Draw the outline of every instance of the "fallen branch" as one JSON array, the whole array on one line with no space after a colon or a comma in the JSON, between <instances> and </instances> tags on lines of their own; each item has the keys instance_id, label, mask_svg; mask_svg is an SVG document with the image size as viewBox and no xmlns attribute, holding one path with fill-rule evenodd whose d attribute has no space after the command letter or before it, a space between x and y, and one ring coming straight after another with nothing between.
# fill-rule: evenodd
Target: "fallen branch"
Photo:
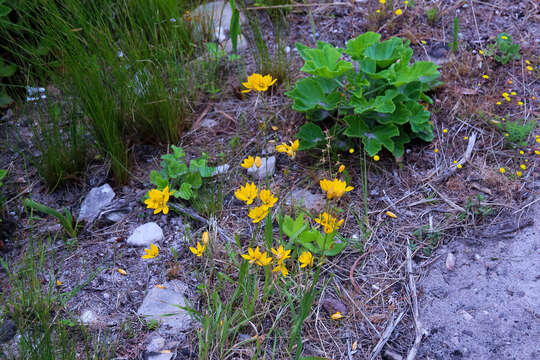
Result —
<instances>
[{"instance_id":1,"label":"fallen branch","mask_svg":"<svg viewBox=\"0 0 540 360\"><path fill-rule=\"evenodd\" d=\"M383 333L380 339L373 350L369 358L370 360L374 360L379 354L386 343L389 339L395 328L399 323L402 319L405 314L405 310L399 314L397 318L389 324Z\"/></svg>"},{"instance_id":2,"label":"fallen branch","mask_svg":"<svg viewBox=\"0 0 540 360\"><path fill-rule=\"evenodd\" d=\"M434 180L434 183L440 183L444 182L454 174L458 169L458 165L462 165L469 161L476 142L477 134L476 132L473 132L469 138L467 147L463 157L443 174Z\"/></svg>"},{"instance_id":3,"label":"fallen branch","mask_svg":"<svg viewBox=\"0 0 540 360\"><path fill-rule=\"evenodd\" d=\"M432 185L430 184L428 184L432 189L434 191L438 194L440 198L454 209L461 212L466 212L466 210L458 205L442 194Z\"/></svg>"}]
</instances>

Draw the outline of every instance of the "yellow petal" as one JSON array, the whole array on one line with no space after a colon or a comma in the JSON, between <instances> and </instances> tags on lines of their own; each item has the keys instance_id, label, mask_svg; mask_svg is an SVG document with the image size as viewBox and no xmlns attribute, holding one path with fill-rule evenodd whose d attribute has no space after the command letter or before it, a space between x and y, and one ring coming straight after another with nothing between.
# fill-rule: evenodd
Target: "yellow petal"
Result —
<instances>
[{"instance_id":1,"label":"yellow petal","mask_svg":"<svg viewBox=\"0 0 540 360\"><path fill-rule=\"evenodd\" d=\"M390 217L393 218L397 218L397 215L390 211L386 211L385 214Z\"/></svg>"},{"instance_id":2,"label":"yellow petal","mask_svg":"<svg viewBox=\"0 0 540 360\"><path fill-rule=\"evenodd\" d=\"M338 320L344 317L339 311L335 313L329 316L334 320Z\"/></svg>"},{"instance_id":3,"label":"yellow petal","mask_svg":"<svg viewBox=\"0 0 540 360\"><path fill-rule=\"evenodd\" d=\"M161 289L166 289L166 287L165 286L160 284L156 284L155 287Z\"/></svg>"},{"instance_id":4,"label":"yellow petal","mask_svg":"<svg viewBox=\"0 0 540 360\"><path fill-rule=\"evenodd\" d=\"M117 270L120 274L125 275L127 275L127 273L124 269L118 268Z\"/></svg>"}]
</instances>

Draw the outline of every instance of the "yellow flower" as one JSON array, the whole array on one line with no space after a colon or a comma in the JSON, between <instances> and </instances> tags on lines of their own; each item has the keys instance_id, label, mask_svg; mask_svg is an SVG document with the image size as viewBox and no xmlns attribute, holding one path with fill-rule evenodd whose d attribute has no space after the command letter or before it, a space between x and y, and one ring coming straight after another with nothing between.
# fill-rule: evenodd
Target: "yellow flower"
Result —
<instances>
[{"instance_id":1,"label":"yellow flower","mask_svg":"<svg viewBox=\"0 0 540 360\"><path fill-rule=\"evenodd\" d=\"M443 129L443 133L447 133L448 131L448 129Z\"/></svg>"},{"instance_id":2,"label":"yellow flower","mask_svg":"<svg viewBox=\"0 0 540 360\"><path fill-rule=\"evenodd\" d=\"M484 55L483 49L482 51L481 48L478 52L480 53L478 54Z\"/></svg>"},{"instance_id":3,"label":"yellow flower","mask_svg":"<svg viewBox=\"0 0 540 360\"><path fill-rule=\"evenodd\" d=\"M529 60L525 60L525 63L528 65L532 64L531 63Z\"/></svg>"},{"instance_id":4,"label":"yellow flower","mask_svg":"<svg viewBox=\"0 0 540 360\"><path fill-rule=\"evenodd\" d=\"M56 285L59 287L63 285L63 284L60 280L56 280Z\"/></svg>"},{"instance_id":5,"label":"yellow flower","mask_svg":"<svg viewBox=\"0 0 540 360\"><path fill-rule=\"evenodd\" d=\"M420 42L424 45L426 45L428 43L424 40L420 40Z\"/></svg>"},{"instance_id":6,"label":"yellow flower","mask_svg":"<svg viewBox=\"0 0 540 360\"><path fill-rule=\"evenodd\" d=\"M397 9L395 12L395 14L399 16L400 15L402 15L403 11L401 9Z\"/></svg>"},{"instance_id":7,"label":"yellow flower","mask_svg":"<svg viewBox=\"0 0 540 360\"><path fill-rule=\"evenodd\" d=\"M468 136L464 136L464 140L468 140L469 139Z\"/></svg>"},{"instance_id":8,"label":"yellow flower","mask_svg":"<svg viewBox=\"0 0 540 360\"><path fill-rule=\"evenodd\" d=\"M192 253L198 257L201 257L205 251L206 245L201 245L200 241L199 243L198 241L197 244L196 248L192 247L189 247L189 249Z\"/></svg>"},{"instance_id":9,"label":"yellow flower","mask_svg":"<svg viewBox=\"0 0 540 360\"><path fill-rule=\"evenodd\" d=\"M299 141L298 139L294 141L295 142L289 141L290 145L288 145L284 143L281 144L276 146L276 150L281 153L286 153L290 158L294 159L296 155L296 152L299 146Z\"/></svg>"},{"instance_id":10,"label":"yellow flower","mask_svg":"<svg viewBox=\"0 0 540 360\"><path fill-rule=\"evenodd\" d=\"M143 258L141 259L151 259L157 257L159 253L159 249L158 248L155 244L151 243L150 245L150 249L145 249L143 250L147 253L141 257Z\"/></svg>"},{"instance_id":11,"label":"yellow flower","mask_svg":"<svg viewBox=\"0 0 540 360\"><path fill-rule=\"evenodd\" d=\"M268 214L270 208L265 205L261 205L261 206L253 208L249 211L248 217L251 218L253 223L257 223L264 219Z\"/></svg>"},{"instance_id":12,"label":"yellow flower","mask_svg":"<svg viewBox=\"0 0 540 360\"><path fill-rule=\"evenodd\" d=\"M349 151L350 154L353 154L355 150L353 149L355 148L350 148Z\"/></svg>"},{"instance_id":13,"label":"yellow flower","mask_svg":"<svg viewBox=\"0 0 540 360\"><path fill-rule=\"evenodd\" d=\"M341 165L338 170L338 173L342 173L345 169L345 166L343 165Z\"/></svg>"},{"instance_id":14,"label":"yellow flower","mask_svg":"<svg viewBox=\"0 0 540 360\"><path fill-rule=\"evenodd\" d=\"M506 82L511 85L513 84L513 83L512 79L510 79Z\"/></svg>"},{"instance_id":15,"label":"yellow flower","mask_svg":"<svg viewBox=\"0 0 540 360\"><path fill-rule=\"evenodd\" d=\"M502 104L499 100L498 102L497 100L496 105L501 105Z\"/></svg>"},{"instance_id":16,"label":"yellow flower","mask_svg":"<svg viewBox=\"0 0 540 360\"><path fill-rule=\"evenodd\" d=\"M504 135L505 137L509 137L509 133L505 133Z\"/></svg>"},{"instance_id":17,"label":"yellow flower","mask_svg":"<svg viewBox=\"0 0 540 360\"><path fill-rule=\"evenodd\" d=\"M148 192L148 198L144 202L147 206L147 208L154 209L154 214L157 214L162 211L164 214L168 214L169 210L167 203L172 192L169 192L169 187L167 186L161 191L157 189L153 189Z\"/></svg>"},{"instance_id":18,"label":"yellow flower","mask_svg":"<svg viewBox=\"0 0 540 360\"><path fill-rule=\"evenodd\" d=\"M540 151L539 150L535 150L535 154L538 155L540 155Z\"/></svg>"},{"instance_id":19,"label":"yellow flower","mask_svg":"<svg viewBox=\"0 0 540 360\"><path fill-rule=\"evenodd\" d=\"M258 156L256 156L254 160L254 163L257 168L260 168L262 164L262 159Z\"/></svg>"},{"instance_id":20,"label":"yellow flower","mask_svg":"<svg viewBox=\"0 0 540 360\"><path fill-rule=\"evenodd\" d=\"M265 190L261 190L259 196L264 206L270 208L274 206L278 199L278 198L273 195L269 190L263 189Z\"/></svg>"},{"instance_id":21,"label":"yellow flower","mask_svg":"<svg viewBox=\"0 0 540 360\"><path fill-rule=\"evenodd\" d=\"M247 156L249 157L245 158L241 164L242 167L248 169L252 167L254 163L255 160L254 159L252 156Z\"/></svg>"},{"instance_id":22,"label":"yellow flower","mask_svg":"<svg viewBox=\"0 0 540 360\"><path fill-rule=\"evenodd\" d=\"M377 8L376 13L380 13L381 12L379 8L378 10Z\"/></svg>"},{"instance_id":23,"label":"yellow flower","mask_svg":"<svg viewBox=\"0 0 540 360\"><path fill-rule=\"evenodd\" d=\"M408 5L408 1L406 0L404 2L405 5Z\"/></svg>"},{"instance_id":24,"label":"yellow flower","mask_svg":"<svg viewBox=\"0 0 540 360\"><path fill-rule=\"evenodd\" d=\"M202 235L202 243L205 245L207 245L209 241L209 234L206 230Z\"/></svg>"},{"instance_id":25,"label":"yellow flower","mask_svg":"<svg viewBox=\"0 0 540 360\"><path fill-rule=\"evenodd\" d=\"M521 106L525 105L524 104L522 101L518 101L518 105Z\"/></svg>"},{"instance_id":26,"label":"yellow flower","mask_svg":"<svg viewBox=\"0 0 540 360\"><path fill-rule=\"evenodd\" d=\"M380 160L380 156L378 155L374 155L373 158L374 161L379 161Z\"/></svg>"},{"instance_id":27,"label":"yellow flower","mask_svg":"<svg viewBox=\"0 0 540 360\"><path fill-rule=\"evenodd\" d=\"M344 317L338 310L336 313L330 315L330 317L334 320L338 320Z\"/></svg>"},{"instance_id":28,"label":"yellow flower","mask_svg":"<svg viewBox=\"0 0 540 360\"><path fill-rule=\"evenodd\" d=\"M278 79L273 79L271 75L265 75L265 76L255 73L248 77L247 82L243 82L242 85L248 89L242 90L243 94L251 91L262 92L267 91L269 87L275 83Z\"/></svg>"},{"instance_id":29,"label":"yellow flower","mask_svg":"<svg viewBox=\"0 0 540 360\"><path fill-rule=\"evenodd\" d=\"M329 214L325 212L321 213L317 219L314 221L322 225L325 233L327 234L331 234L332 233L336 230L343 224L344 220L342 219L338 221L338 220Z\"/></svg>"},{"instance_id":30,"label":"yellow flower","mask_svg":"<svg viewBox=\"0 0 540 360\"><path fill-rule=\"evenodd\" d=\"M260 251L258 245L254 251L252 248L248 248L248 254L241 254L241 256L251 264L255 263L256 264L260 266L265 266L271 263L271 258L267 256L267 252L261 253Z\"/></svg>"},{"instance_id":31,"label":"yellow flower","mask_svg":"<svg viewBox=\"0 0 540 360\"><path fill-rule=\"evenodd\" d=\"M165 286L160 284L156 284L155 287L161 289L166 289L166 287Z\"/></svg>"},{"instance_id":32,"label":"yellow flower","mask_svg":"<svg viewBox=\"0 0 540 360\"><path fill-rule=\"evenodd\" d=\"M386 2L386 0L379 0L380 5L381 4L385 4Z\"/></svg>"},{"instance_id":33,"label":"yellow flower","mask_svg":"<svg viewBox=\"0 0 540 360\"><path fill-rule=\"evenodd\" d=\"M324 179L320 181L320 186L323 191L327 193L327 199L337 198L341 198L345 192L348 192L354 189L352 186L347 186L346 182L338 179L330 180Z\"/></svg>"},{"instance_id":34,"label":"yellow flower","mask_svg":"<svg viewBox=\"0 0 540 360\"><path fill-rule=\"evenodd\" d=\"M117 270L120 274L125 275L127 275L127 273L124 269L120 268L117 269Z\"/></svg>"},{"instance_id":35,"label":"yellow flower","mask_svg":"<svg viewBox=\"0 0 540 360\"><path fill-rule=\"evenodd\" d=\"M273 248L271 248L271 252L275 255L274 257L277 264L283 263L286 259L290 258L290 254L291 250L285 250L282 245L280 245L277 250Z\"/></svg>"},{"instance_id":36,"label":"yellow flower","mask_svg":"<svg viewBox=\"0 0 540 360\"><path fill-rule=\"evenodd\" d=\"M539 143L540 143L540 138L536 138L536 142Z\"/></svg>"},{"instance_id":37,"label":"yellow flower","mask_svg":"<svg viewBox=\"0 0 540 360\"><path fill-rule=\"evenodd\" d=\"M489 79L489 76L485 74L481 76L483 77L481 78L488 79Z\"/></svg>"},{"instance_id":38,"label":"yellow flower","mask_svg":"<svg viewBox=\"0 0 540 360\"><path fill-rule=\"evenodd\" d=\"M282 263L278 263L277 266L271 271L276 272L281 271L282 276L285 277L288 275L288 271L284 264Z\"/></svg>"},{"instance_id":39,"label":"yellow flower","mask_svg":"<svg viewBox=\"0 0 540 360\"><path fill-rule=\"evenodd\" d=\"M521 164L520 167L521 169L526 170L526 168L527 168L525 164Z\"/></svg>"},{"instance_id":40,"label":"yellow flower","mask_svg":"<svg viewBox=\"0 0 540 360\"><path fill-rule=\"evenodd\" d=\"M435 153L438 153L439 151L438 147L437 149L436 147L434 150Z\"/></svg>"},{"instance_id":41,"label":"yellow flower","mask_svg":"<svg viewBox=\"0 0 540 360\"><path fill-rule=\"evenodd\" d=\"M533 71L533 67L529 65L530 66L525 67L528 69L526 70Z\"/></svg>"},{"instance_id":42,"label":"yellow flower","mask_svg":"<svg viewBox=\"0 0 540 360\"><path fill-rule=\"evenodd\" d=\"M459 163L457 166L458 169L461 169L462 167L461 163L460 165Z\"/></svg>"},{"instance_id":43,"label":"yellow flower","mask_svg":"<svg viewBox=\"0 0 540 360\"><path fill-rule=\"evenodd\" d=\"M503 36L502 34L501 39L506 40L508 39L508 37L504 35Z\"/></svg>"},{"instance_id":44,"label":"yellow flower","mask_svg":"<svg viewBox=\"0 0 540 360\"><path fill-rule=\"evenodd\" d=\"M235 197L240 200L246 202L247 206L248 205L252 204L258 193L258 190L255 184L253 182L251 183L246 183L245 186L241 186L241 188L235 191Z\"/></svg>"},{"instance_id":45,"label":"yellow flower","mask_svg":"<svg viewBox=\"0 0 540 360\"><path fill-rule=\"evenodd\" d=\"M516 96L518 94L514 91L512 91L511 94L512 96Z\"/></svg>"},{"instance_id":46,"label":"yellow flower","mask_svg":"<svg viewBox=\"0 0 540 360\"><path fill-rule=\"evenodd\" d=\"M516 171L516 175L519 177L523 176L522 175L522 171Z\"/></svg>"},{"instance_id":47,"label":"yellow flower","mask_svg":"<svg viewBox=\"0 0 540 360\"><path fill-rule=\"evenodd\" d=\"M390 217L393 218L397 218L397 215L390 211L386 211L385 214Z\"/></svg>"},{"instance_id":48,"label":"yellow flower","mask_svg":"<svg viewBox=\"0 0 540 360\"><path fill-rule=\"evenodd\" d=\"M313 266L314 259L312 254L308 250L306 253L306 251L302 253L298 259L298 260L301 264L301 266L299 267L303 268L309 266Z\"/></svg>"},{"instance_id":49,"label":"yellow flower","mask_svg":"<svg viewBox=\"0 0 540 360\"><path fill-rule=\"evenodd\" d=\"M499 172L503 174L506 172L505 168L501 167L500 169L499 167Z\"/></svg>"}]
</instances>

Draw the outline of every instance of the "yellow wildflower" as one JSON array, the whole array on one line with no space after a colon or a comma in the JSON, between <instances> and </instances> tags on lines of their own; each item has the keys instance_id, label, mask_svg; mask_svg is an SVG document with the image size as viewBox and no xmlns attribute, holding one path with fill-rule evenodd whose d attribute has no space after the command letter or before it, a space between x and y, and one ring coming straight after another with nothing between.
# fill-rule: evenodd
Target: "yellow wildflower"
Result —
<instances>
[{"instance_id":1,"label":"yellow wildflower","mask_svg":"<svg viewBox=\"0 0 540 360\"><path fill-rule=\"evenodd\" d=\"M381 12L379 8L378 10L377 8L376 13L380 13Z\"/></svg>"},{"instance_id":2,"label":"yellow wildflower","mask_svg":"<svg viewBox=\"0 0 540 360\"><path fill-rule=\"evenodd\" d=\"M343 165L341 165L338 170L338 173L342 173L345 169L345 166Z\"/></svg>"},{"instance_id":3,"label":"yellow wildflower","mask_svg":"<svg viewBox=\"0 0 540 360\"><path fill-rule=\"evenodd\" d=\"M120 268L117 269L117 270L120 274L125 275L127 275L127 273L124 269Z\"/></svg>"},{"instance_id":4,"label":"yellow wildflower","mask_svg":"<svg viewBox=\"0 0 540 360\"><path fill-rule=\"evenodd\" d=\"M275 83L278 79L273 79L271 75L265 75L265 76L255 73L248 77L247 82L243 82L242 85L248 89L242 90L243 94L251 91L262 92L267 91L269 87Z\"/></svg>"},{"instance_id":5,"label":"yellow wildflower","mask_svg":"<svg viewBox=\"0 0 540 360\"><path fill-rule=\"evenodd\" d=\"M151 259L157 257L159 253L159 249L158 248L155 244L151 243L150 245L150 249L145 249L143 250L147 253L141 257L143 258L141 259Z\"/></svg>"},{"instance_id":6,"label":"yellow wildflower","mask_svg":"<svg viewBox=\"0 0 540 360\"><path fill-rule=\"evenodd\" d=\"M261 190L259 196L264 206L266 206L270 208L274 206L278 199L278 198L273 195L269 190L263 189L265 190Z\"/></svg>"},{"instance_id":7,"label":"yellow wildflower","mask_svg":"<svg viewBox=\"0 0 540 360\"><path fill-rule=\"evenodd\" d=\"M248 169L252 167L254 163L254 158L251 156L247 156L249 157L245 158L241 164L242 167Z\"/></svg>"},{"instance_id":8,"label":"yellow wildflower","mask_svg":"<svg viewBox=\"0 0 540 360\"><path fill-rule=\"evenodd\" d=\"M521 172L523 171L516 171L516 175L519 177L521 177L523 173Z\"/></svg>"},{"instance_id":9,"label":"yellow wildflower","mask_svg":"<svg viewBox=\"0 0 540 360\"><path fill-rule=\"evenodd\" d=\"M355 148L350 148L349 151L350 154L353 154L355 150L353 149Z\"/></svg>"},{"instance_id":10,"label":"yellow wildflower","mask_svg":"<svg viewBox=\"0 0 540 360\"><path fill-rule=\"evenodd\" d=\"M504 135L505 137L509 137L509 133L505 133Z\"/></svg>"},{"instance_id":11,"label":"yellow wildflower","mask_svg":"<svg viewBox=\"0 0 540 360\"><path fill-rule=\"evenodd\" d=\"M247 206L248 205L252 204L258 193L258 190L255 184L253 182L251 183L246 183L245 186L241 186L241 188L235 191L235 197L240 200L246 202Z\"/></svg>"},{"instance_id":12,"label":"yellow wildflower","mask_svg":"<svg viewBox=\"0 0 540 360\"><path fill-rule=\"evenodd\" d=\"M481 76L483 77L481 78L488 79L489 79L489 76L485 74Z\"/></svg>"},{"instance_id":13,"label":"yellow wildflower","mask_svg":"<svg viewBox=\"0 0 540 360\"><path fill-rule=\"evenodd\" d=\"M380 156L378 155L374 155L373 158L374 161L379 161L380 160Z\"/></svg>"},{"instance_id":14,"label":"yellow wildflower","mask_svg":"<svg viewBox=\"0 0 540 360\"><path fill-rule=\"evenodd\" d=\"M255 263L256 264L260 266L265 266L271 263L271 258L267 256L267 252L261 253L258 246L257 246L255 250L251 249L253 248L248 248L248 254L242 254L241 256L251 264Z\"/></svg>"},{"instance_id":15,"label":"yellow wildflower","mask_svg":"<svg viewBox=\"0 0 540 360\"><path fill-rule=\"evenodd\" d=\"M462 164L458 164L457 167L459 169L463 168L462 167Z\"/></svg>"},{"instance_id":16,"label":"yellow wildflower","mask_svg":"<svg viewBox=\"0 0 540 360\"><path fill-rule=\"evenodd\" d=\"M508 39L508 37L504 35L503 36L502 34L501 39L506 40Z\"/></svg>"},{"instance_id":17,"label":"yellow wildflower","mask_svg":"<svg viewBox=\"0 0 540 360\"><path fill-rule=\"evenodd\" d=\"M533 71L533 67L529 65L530 66L525 67L528 69L526 70Z\"/></svg>"},{"instance_id":18,"label":"yellow wildflower","mask_svg":"<svg viewBox=\"0 0 540 360\"><path fill-rule=\"evenodd\" d=\"M424 40L420 40L420 42L424 45L426 45L428 43Z\"/></svg>"},{"instance_id":19,"label":"yellow wildflower","mask_svg":"<svg viewBox=\"0 0 540 360\"><path fill-rule=\"evenodd\" d=\"M518 105L521 106L525 105L524 104L524 102L520 101L518 101Z\"/></svg>"},{"instance_id":20,"label":"yellow wildflower","mask_svg":"<svg viewBox=\"0 0 540 360\"><path fill-rule=\"evenodd\" d=\"M443 129L443 133L447 133L448 131L448 129Z\"/></svg>"},{"instance_id":21,"label":"yellow wildflower","mask_svg":"<svg viewBox=\"0 0 540 360\"><path fill-rule=\"evenodd\" d=\"M525 63L528 65L532 64L531 63L529 60L525 60Z\"/></svg>"},{"instance_id":22,"label":"yellow wildflower","mask_svg":"<svg viewBox=\"0 0 540 360\"><path fill-rule=\"evenodd\" d=\"M327 199L337 198L341 198L345 192L348 192L354 189L352 186L347 186L346 182L338 179L330 180L324 179L320 181L320 186L323 191L327 193Z\"/></svg>"},{"instance_id":23,"label":"yellow wildflower","mask_svg":"<svg viewBox=\"0 0 540 360\"><path fill-rule=\"evenodd\" d=\"M59 280L56 280L56 285L60 287L61 286L64 284Z\"/></svg>"},{"instance_id":24,"label":"yellow wildflower","mask_svg":"<svg viewBox=\"0 0 540 360\"><path fill-rule=\"evenodd\" d=\"M480 53L478 54L484 55L483 49L482 51L481 48L478 52Z\"/></svg>"},{"instance_id":25,"label":"yellow wildflower","mask_svg":"<svg viewBox=\"0 0 540 360\"><path fill-rule=\"evenodd\" d=\"M192 253L198 257L201 257L205 251L206 245L203 245L199 242L197 242L196 248L194 247L189 247L189 249Z\"/></svg>"},{"instance_id":26,"label":"yellow wildflower","mask_svg":"<svg viewBox=\"0 0 540 360\"><path fill-rule=\"evenodd\" d=\"M402 15L403 11L401 9L397 9L395 12L395 14L399 16L400 15Z\"/></svg>"},{"instance_id":27,"label":"yellow wildflower","mask_svg":"<svg viewBox=\"0 0 540 360\"><path fill-rule=\"evenodd\" d=\"M385 214L390 217L393 218L397 218L397 215L390 211L386 211Z\"/></svg>"},{"instance_id":28,"label":"yellow wildflower","mask_svg":"<svg viewBox=\"0 0 540 360\"><path fill-rule=\"evenodd\" d=\"M207 245L209 241L209 234L206 230L204 233L203 231L202 238L202 243L205 245Z\"/></svg>"},{"instance_id":29,"label":"yellow wildflower","mask_svg":"<svg viewBox=\"0 0 540 360\"><path fill-rule=\"evenodd\" d=\"M498 102L497 100L496 105L501 105L502 104L499 100Z\"/></svg>"},{"instance_id":30,"label":"yellow wildflower","mask_svg":"<svg viewBox=\"0 0 540 360\"><path fill-rule=\"evenodd\" d=\"M512 96L516 96L517 94L517 92L513 91L510 93Z\"/></svg>"},{"instance_id":31,"label":"yellow wildflower","mask_svg":"<svg viewBox=\"0 0 540 360\"><path fill-rule=\"evenodd\" d=\"M535 150L535 154L538 155L540 155L540 151L539 150Z\"/></svg>"},{"instance_id":32,"label":"yellow wildflower","mask_svg":"<svg viewBox=\"0 0 540 360\"><path fill-rule=\"evenodd\" d=\"M500 169L499 167L499 172L503 174L507 171L504 169L506 168L502 167Z\"/></svg>"},{"instance_id":33,"label":"yellow wildflower","mask_svg":"<svg viewBox=\"0 0 540 360\"><path fill-rule=\"evenodd\" d=\"M265 205L261 205L261 206L253 208L249 211L248 217L251 218L253 223L257 223L264 219L268 214L269 213L269 209L270 208Z\"/></svg>"},{"instance_id":34,"label":"yellow wildflower","mask_svg":"<svg viewBox=\"0 0 540 360\"><path fill-rule=\"evenodd\" d=\"M300 267L303 268L307 267L308 266L313 266L314 260L313 255L308 251L304 251L297 260L301 263Z\"/></svg>"},{"instance_id":35,"label":"yellow wildflower","mask_svg":"<svg viewBox=\"0 0 540 360\"><path fill-rule=\"evenodd\" d=\"M337 311L336 313L330 315L331 319L336 320L338 320L344 317L341 313L342 312Z\"/></svg>"},{"instance_id":36,"label":"yellow wildflower","mask_svg":"<svg viewBox=\"0 0 540 360\"><path fill-rule=\"evenodd\" d=\"M148 198L144 202L147 206L147 208L154 209L154 214L158 214L159 212L163 212L163 214L168 214L169 210L167 203L172 192L169 192L169 187L167 186L161 191L157 189L153 189L148 192Z\"/></svg>"},{"instance_id":37,"label":"yellow wildflower","mask_svg":"<svg viewBox=\"0 0 540 360\"><path fill-rule=\"evenodd\" d=\"M282 263L278 263L276 267L274 267L272 271L274 272L278 272L281 271L282 276L285 277L288 275L288 271L284 264Z\"/></svg>"},{"instance_id":38,"label":"yellow wildflower","mask_svg":"<svg viewBox=\"0 0 540 360\"><path fill-rule=\"evenodd\" d=\"M166 287L165 286L160 284L156 284L155 287L161 289L166 289Z\"/></svg>"},{"instance_id":39,"label":"yellow wildflower","mask_svg":"<svg viewBox=\"0 0 540 360\"><path fill-rule=\"evenodd\" d=\"M379 0L380 5L381 4L385 4L386 2L386 0Z\"/></svg>"},{"instance_id":40,"label":"yellow wildflower","mask_svg":"<svg viewBox=\"0 0 540 360\"><path fill-rule=\"evenodd\" d=\"M436 147L434 150L435 153L438 153L439 151L438 147L437 149Z\"/></svg>"},{"instance_id":41,"label":"yellow wildflower","mask_svg":"<svg viewBox=\"0 0 540 360\"><path fill-rule=\"evenodd\" d=\"M326 234L330 234L332 233L339 228L343 224L344 220L342 219L338 221L338 220L326 212L321 213L319 217L315 219L315 223L316 222L323 226L323 229Z\"/></svg>"},{"instance_id":42,"label":"yellow wildflower","mask_svg":"<svg viewBox=\"0 0 540 360\"><path fill-rule=\"evenodd\" d=\"M258 156L256 156L254 160L254 163L257 168L260 168L262 164L262 159Z\"/></svg>"},{"instance_id":43,"label":"yellow wildflower","mask_svg":"<svg viewBox=\"0 0 540 360\"><path fill-rule=\"evenodd\" d=\"M464 140L468 140L469 139L468 136L464 136Z\"/></svg>"},{"instance_id":44,"label":"yellow wildflower","mask_svg":"<svg viewBox=\"0 0 540 360\"><path fill-rule=\"evenodd\" d=\"M273 248L271 248L271 252L275 255L274 257L277 264L283 263L286 259L290 258L290 254L291 250L285 250L282 245L280 245L277 250Z\"/></svg>"},{"instance_id":45,"label":"yellow wildflower","mask_svg":"<svg viewBox=\"0 0 540 360\"><path fill-rule=\"evenodd\" d=\"M525 164L521 164L520 167L521 169L526 170L527 168Z\"/></svg>"},{"instance_id":46,"label":"yellow wildflower","mask_svg":"<svg viewBox=\"0 0 540 360\"><path fill-rule=\"evenodd\" d=\"M296 155L296 152L299 146L299 141L298 139L293 142L294 141L289 141L290 145L288 145L284 143L281 144L276 146L276 150L281 153L286 153L290 158L294 159Z\"/></svg>"}]
</instances>

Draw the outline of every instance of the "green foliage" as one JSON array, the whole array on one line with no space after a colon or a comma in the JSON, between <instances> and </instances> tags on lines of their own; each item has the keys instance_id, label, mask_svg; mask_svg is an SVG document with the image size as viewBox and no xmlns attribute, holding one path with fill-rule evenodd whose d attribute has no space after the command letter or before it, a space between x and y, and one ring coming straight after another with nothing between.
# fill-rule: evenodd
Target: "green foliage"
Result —
<instances>
[{"instance_id":1,"label":"green foliage","mask_svg":"<svg viewBox=\"0 0 540 360\"><path fill-rule=\"evenodd\" d=\"M437 7L433 7L425 10L425 12L427 19L430 24L434 24L440 20L440 15L439 11Z\"/></svg>"},{"instance_id":2,"label":"green foliage","mask_svg":"<svg viewBox=\"0 0 540 360\"><path fill-rule=\"evenodd\" d=\"M2 193L3 181L2 181L7 175L7 170L3 169L0 169L0 222L2 222L2 220L1 216L3 212L4 204L5 200L3 192Z\"/></svg>"},{"instance_id":3,"label":"green foliage","mask_svg":"<svg viewBox=\"0 0 540 360\"><path fill-rule=\"evenodd\" d=\"M8 95L4 84L3 83L2 79L10 77L14 74L17 68L16 64L6 64L4 59L0 55L0 108L8 105L12 103L13 99ZM6 22L10 23L8 16L12 9L4 4L5 0L0 0L0 27L3 26Z\"/></svg>"},{"instance_id":4,"label":"green foliage","mask_svg":"<svg viewBox=\"0 0 540 360\"><path fill-rule=\"evenodd\" d=\"M304 219L304 214L301 214L295 219L287 215L278 219L281 232L285 234L289 238L289 242L286 247L289 249L295 245L305 249L314 254L320 254L324 253L325 256L335 256L342 252L348 243L344 242L336 242L335 237L339 234L335 231L331 234L325 234L314 228Z\"/></svg>"},{"instance_id":5,"label":"green foliage","mask_svg":"<svg viewBox=\"0 0 540 360\"><path fill-rule=\"evenodd\" d=\"M350 62L342 59L343 50L323 42L318 42L316 48L310 48L298 43L297 47L305 63L302 69L311 76L298 81L293 89L286 94L294 100L293 109L306 114L309 121L301 127L297 135L300 140L300 149L307 149L324 146L326 139L324 126L315 123L324 120L323 125L330 125L328 131L331 138L340 140L344 149L351 139L360 138L370 156L377 154L383 147L398 157L403 156L405 144L416 138L431 142L433 138L433 125L429 122L430 114L420 102L433 102L425 93L439 84L438 79L440 75L434 63L422 61L409 65L412 53L409 43L395 37L380 43L381 35L373 32L367 32L347 42L347 47L344 51L354 62Z\"/></svg>"},{"instance_id":6,"label":"green foliage","mask_svg":"<svg viewBox=\"0 0 540 360\"><path fill-rule=\"evenodd\" d=\"M215 173L215 168L207 166L207 160L208 156L205 152L199 159L192 159L188 164L185 158L185 154L182 148L171 145L173 153L162 155L161 170L158 172L154 170L150 175L150 181L160 190L168 186L170 191L173 191L172 196L186 200L194 200L198 198L198 192L201 188L205 178L209 178Z\"/></svg>"},{"instance_id":7,"label":"green foliage","mask_svg":"<svg viewBox=\"0 0 540 360\"><path fill-rule=\"evenodd\" d=\"M454 19L453 28L453 40L451 48L454 53L458 51L459 39L458 40L459 30L459 18L457 15Z\"/></svg>"},{"instance_id":8,"label":"green foliage","mask_svg":"<svg viewBox=\"0 0 540 360\"><path fill-rule=\"evenodd\" d=\"M512 36L505 33L500 33L495 40L495 44L491 43L488 47L486 54L487 56L491 56L495 55L495 60L502 64L506 64L510 61L520 59L520 43L513 43Z\"/></svg>"},{"instance_id":9,"label":"green foliage","mask_svg":"<svg viewBox=\"0 0 540 360\"><path fill-rule=\"evenodd\" d=\"M72 239L77 239L77 226L71 213L67 208L63 208L63 213L45 205L30 199L26 199L23 203L25 206L51 216L54 216L60 223L68 235Z\"/></svg>"},{"instance_id":10,"label":"green foliage","mask_svg":"<svg viewBox=\"0 0 540 360\"><path fill-rule=\"evenodd\" d=\"M425 255L429 256L437 246L441 238L441 233L438 231L430 230L429 226L426 225L418 229L413 232L415 239L410 241L409 245L414 252L417 246L417 242L423 245L422 250Z\"/></svg>"},{"instance_id":11,"label":"green foliage","mask_svg":"<svg viewBox=\"0 0 540 360\"><path fill-rule=\"evenodd\" d=\"M527 140L532 131L535 129L538 124L536 119L527 120L514 120L516 121L509 120L495 123L498 129L504 134L505 144L513 148L524 147L528 146Z\"/></svg>"}]
</instances>

